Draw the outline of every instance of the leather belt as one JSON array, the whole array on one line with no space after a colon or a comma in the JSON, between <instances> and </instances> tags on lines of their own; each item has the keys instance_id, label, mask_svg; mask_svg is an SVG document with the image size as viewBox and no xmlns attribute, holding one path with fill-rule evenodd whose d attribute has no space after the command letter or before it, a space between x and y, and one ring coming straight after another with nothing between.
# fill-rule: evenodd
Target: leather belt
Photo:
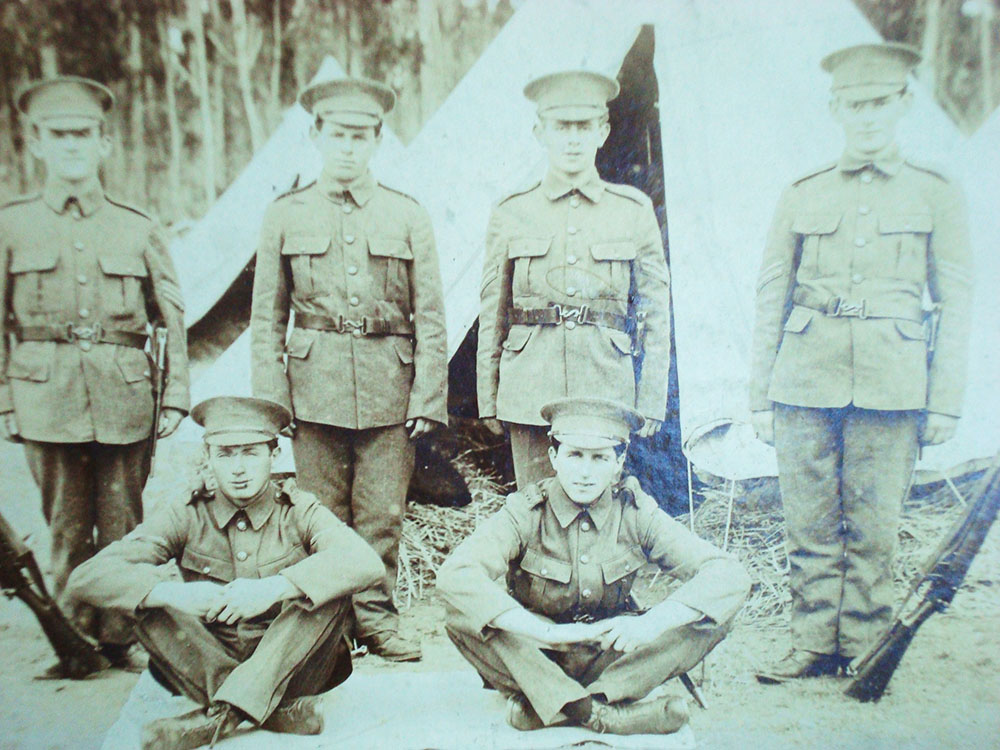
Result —
<instances>
[{"instance_id":1,"label":"leather belt","mask_svg":"<svg viewBox=\"0 0 1000 750\"><path fill-rule=\"evenodd\" d=\"M106 330L99 323L87 326L68 323L60 325L20 326L15 331L16 338L20 341L53 341L65 343L77 343L85 350L95 343L115 344L140 349L145 349L147 338L146 334L115 330Z\"/></svg>"},{"instance_id":2,"label":"leather belt","mask_svg":"<svg viewBox=\"0 0 1000 750\"><path fill-rule=\"evenodd\" d=\"M355 337L387 335L412 335L414 331L412 323L399 319L393 320L381 318L363 317L357 320L350 320L341 315L336 318L320 315L304 313L296 313L295 322L295 327L300 328L341 333L349 333Z\"/></svg>"},{"instance_id":3,"label":"leather belt","mask_svg":"<svg viewBox=\"0 0 1000 750\"><path fill-rule=\"evenodd\" d=\"M907 320L922 323L925 317L918 302L897 302L874 300L863 298L854 300L838 296L828 296L803 287L798 287L793 291L792 300L797 305L819 311L830 317L856 317L861 319L874 318L891 318Z\"/></svg>"},{"instance_id":4,"label":"leather belt","mask_svg":"<svg viewBox=\"0 0 1000 750\"><path fill-rule=\"evenodd\" d=\"M576 306L554 304L545 308L511 308L508 312L508 322L512 325L557 325L565 323L568 327L572 327L576 324L598 325L613 328L623 332L628 332L628 320L625 315L593 310L588 305Z\"/></svg>"}]
</instances>

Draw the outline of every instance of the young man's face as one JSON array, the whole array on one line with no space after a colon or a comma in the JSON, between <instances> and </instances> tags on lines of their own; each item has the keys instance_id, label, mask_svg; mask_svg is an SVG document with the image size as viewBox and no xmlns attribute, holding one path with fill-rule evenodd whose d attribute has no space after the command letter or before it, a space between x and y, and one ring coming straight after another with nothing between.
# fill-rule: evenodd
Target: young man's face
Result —
<instances>
[{"instance_id":1,"label":"young man's face","mask_svg":"<svg viewBox=\"0 0 1000 750\"><path fill-rule=\"evenodd\" d=\"M542 117L535 125L534 132L541 145L547 150L549 167L572 178L592 168L595 162L597 152L604 143L610 132L610 125L600 117L582 121L570 121Z\"/></svg>"},{"instance_id":2,"label":"young man's face","mask_svg":"<svg viewBox=\"0 0 1000 750\"><path fill-rule=\"evenodd\" d=\"M557 451L554 447L549 447L549 457L559 482L569 498L576 504L588 506L595 502L621 473L625 458L624 450L619 457L614 448L587 449L560 443Z\"/></svg>"},{"instance_id":3,"label":"young man's face","mask_svg":"<svg viewBox=\"0 0 1000 750\"><path fill-rule=\"evenodd\" d=\"M310 135L316 147L320 151L326 172L337 181L346 184L363 175L381 140L381 133L376 135L374 126L358 127L341 125L330 121L324 121L320 130L312 126Z\"/></svg>"},{"instance_id":4,"label":"young man's face","mask_svg":"<svg viewBox=\"0 0 1000 750\"><path fill-rule=\"evenodd\" d=\"M272 451L265 442L246 445L206 445L209 466L217 482L218 488L230 499L240 505L252 499L262 491L270 478L272 462L278 453L277 447Z\"/></svg>"},{"instance_id":5,"label":"young man's face","mask_svg":"<svg viewBox=\"0 0 1000 750\"><path fill-rule=\"evenodd\" d=\"M74 127L55 127L44 124L38 125L29 142L31 153L45 164L48 177L71 182L80 182L97 176L99 167L103 159L110 155L112 148L110 137L102 135L100 125L95 122L91 124L81 124Z\"/></svg>"},{"instance_id":6,"label":"young man's face","mask_svg":"<svg viewBox=\"0 0 1000 750\"><path fill-rule=\"evenodd\" d=\"M908 110L913 97L908 91L868 100L852 101L836 97L831 102L830 106L834 119L844 128L847 151L864 156L876 154L894 142L897 125Z\"/></svg>"}]
</instances>

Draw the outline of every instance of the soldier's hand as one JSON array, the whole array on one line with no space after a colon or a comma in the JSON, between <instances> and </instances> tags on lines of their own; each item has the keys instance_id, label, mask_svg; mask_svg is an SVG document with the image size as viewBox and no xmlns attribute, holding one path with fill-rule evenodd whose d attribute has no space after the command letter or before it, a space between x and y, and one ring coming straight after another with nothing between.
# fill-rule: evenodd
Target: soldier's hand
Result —
<instances>
[{"instance_id":1,"label":"soldier's hand","mask_svg":"<svg viewBox=\"0 0 1000 750\"><path fill-rule=\"evenodd\" d=\"M288 596L296 590L289 580L280 575L277 575L262 579L236 579L225 586L218 604L206 614L206 620L234 624L241 620L251 618L263 613L279 602L292 597Z\"/></svg>"},{"instance_id":2,"label":"soldier's hand","mask_svg":"<svg viewBox=\"0 0 1000 750\"><path fill-rule=\"evenodd\" d=\"M5 440L11 442L20 442L20 435L14 412L12 411L0 415L0 435Z\"/></svg>"},{"instance_id":3,"label":"soldier's hand","mask_svg":"<svg viewBox=\"0 0 1000 750\"><path fill-rule=\"evenodd\" d=\"M409 439L416 439L433 431L436 427L437 423L433 421L422 417L419 417L405 421L405 426L409 433Z\"/></svg>"},{"instance_id":4,"label":"soldier's hand","mask_svg":"<svg viewBox=\"0 0 1000 750\"><path fill-rule=\"evenodd\" d=\"M182 411L168 407L164 407L160 416L160 421L157 434L159 438L165 438L175 432L184 416Z\"/></svg>"},{"instance_id":5,"label":"soldier's hand","mask_svg":"<svg viewBox=\"0 0 1000 750\"><path fill-rule=\"evenodd\" d=\"M764 410L762 411L751 411L751 418L756 438L770 446L774 445L774 410Z\"/></svg>"},{"instance_id":6,"label":"soldier's hand","mask_svg":"<svg viewBox=\"0 0 1000 750\"><path fill-rule=\"evenodd\" d=\"M663 420L654 419L650 418L646 418L645 422L638 432L638 436L641 438L649 438L656 434L662 426Z\"/></svg>"},{"instance_id":7,"label":"soldier's hand","mask_svg":"<svg viewBox=\"0 0 1000 750\"><path fill-rule=\"evenodd\" d=\"M170 608L192 616L204 618L219 602L224 590L222 585L207 581L182 582L178 581L164 581L156 585L145 598L142 604L143 608Z\"/></svg>"},{"instance_id":8,"label":"soldier's hand","mask_svg":"<svg viewBox=\"0 0 1000 750\"><path fill-rule=\"evenodd\" d=\"M958 427L959 417L932 412L927 412L920 440L921 445L937 445L952 439Z\"/></svg>"},{"instance_id":9,"label":"soldier's hand","mask_svg":"<svg viewBox=\"0 0 1000 750\"><path fill-rule=\"evenodd\" d=\"M504 436L504 428L502 422L495 418L484 418L479 421L493 434L499 436Z\"/></svg>"},{"instance_id":10,"label":"soldier's hand","mask_svg":"<svg viewBox=\"0 0 1000 750\"><path fill-rule=\"evenodd\" d=\"M629 616L625 615L608 619L609 628L602 637L600 642L602 649L612 648L623 653L628 653L657 639L667 630L666 624L656 618L652 618L645 615Z\"/></svg>"}]
</instances>

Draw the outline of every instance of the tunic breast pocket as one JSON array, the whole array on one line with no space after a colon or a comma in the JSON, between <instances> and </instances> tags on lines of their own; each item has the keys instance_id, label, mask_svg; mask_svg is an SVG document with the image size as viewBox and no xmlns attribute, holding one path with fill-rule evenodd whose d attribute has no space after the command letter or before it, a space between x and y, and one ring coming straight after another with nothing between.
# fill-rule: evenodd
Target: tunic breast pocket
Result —
<instances>
[{"instance_id":1,"label":"tunic breast pocket","mask_svg":"<svg viewBox=\"0 0 1000 750\"><path fill-rule=\"evenodd\" d=\"M802 250L799 271L807 279L833 276L850 268L850 258L842 256L834 239L842 218L842 213L823 213L819 214L801 214L792 221L791 231L801 236Z\"/></svg>"},{"instance_id":2,"label":"tunic breast pocket","mask_svg":"<svg viewBox=\"0 0 1000 750\"><path fill-rule=\"evenodd\" d=\"M515 583L515 594L520 601L534 611L554 617L568 610L573 604L570 584L572 573L572 567L569 562L541 554L529 549L522 558Z\"/></svg>"},{"instance_id":3,"label":"tunic breast pocket","mask_svg":"<svg viewBox=\"0 0 1000 750\"><path fill-rule=\"evenodd\" d=\"M412 250L405 239L399 238L371 237L368 242L369 253L371 257L371 269L372 291L376 298L388 301L399 301L408 306L410 301L409 286L409 275L413 257Z\"/></svg>"},{"instance_id":4,"label":"tunic breast pocket","mask_svg":"<svg viewBox=\"0 0 1000 750\"><path fill-rule=\"evenodd\" d=\"M131 255L101 255L98 259L103 275L101 295L101 303L103 311L110 319L118 319L135 317L144 323L146 315L142 285L148 276L148 270L142 257Z\"/></svg>"},{"instance_id":5,"label":"tunic breast pocket","mask_svg":"<svg viewBox=\"0 0 1000 750\"><path fill-rule=\"evenodd\" d=\"M331 243L330 237L323 235L293 235L286 238L281 249L281 254L289 260L295 296L301 299L307 299L322 293L330 293L329 285L324 283L322 275L317 267L317 259L327 253Z\"/></svg>"},{"instance_id":6,"label":"tunic breast pocket","mask_svg":"<svg viewBox=\"0 0 1000 750\"><path fill-rule=\"evenodd\" d=\"M624 554L601 564L604 586L604 591L601 603L602 609L610 611L620 611L626 608L636 574L648 562L640 547L636 546L631 548Z\"/></svg>"},{"instance_id":7,"label":"tunic breast pocket","mask_svg":"<svg viewBox=\"0 0 1000 750\"><path fill-rule=\"evenodd\" d=\"M60 258L57 250L17 248L13 251L8 272L13 276L11 306L15 314L31 314L60 311L67 302L62 280L57 270Z\"/></svg>"},{"instance_id":8,"label":"tunic breast pocket","mask_svg":"<svg viewBox=\"0 0 1000 750\"><path fill-rule=\"evenodd\" d=\"M551 238L533 238L524 237L511 239L508 244L508 258L513 261L512 295L516 298L542 294L543 288L541 281L544 277L544 269L539 269L539 265L544 265L540 259L547 255L552 241Z\"/></svg>"},{"instance_id":9,"label":"tunic breast pocket","mask_svg":"<svg viewBox=\"0 0 1000 750\"><path fill-rule=\"evenodd\" d=\"M881 251L886 259L893 278L919 283L926 282L928 240L933 228L932 217L928 214L915 213L886 215L879 218L879 231L881 239Z\"/></svg>"},{"instance_id":10,"label":"tunic breast pocket","mask_svg":"<svg viewBox=\"0 0 1000 750\"><path fill-rule=\"evenodd\" d=\"M179 562L182 576L185 581L212 580L227 583L235 579L235 569L231 560L223 560L219 558L191 548L186 548Z\"/></svg>"},{"instance_id":11,"label":"tunic breast pocket","mask_svg":"<svg viewBox=\"0 0 1000 750\"><path fill-rule=\"evenodd\" d=\"M283 551L258 565L258 572L260 579L274 575L306 558L307 554L301 544L297 544L292 547L292 549Z\"/></svg>"},{"instance_id":12,"label":"tunic breast pocket","mask_svg":"<svg viewBox=\"0 0 1000 750\"><path fill-rule=\"evenodd\" d=\"M637 246L633 240L620 240L622 241L605 242L593 244L590 249L592 258L596 261L595 271L601 283L588 295L595 298L612 298L622 300L627 300L630 288L632 263L637 256Z\"/></svg>"}]
</instances>

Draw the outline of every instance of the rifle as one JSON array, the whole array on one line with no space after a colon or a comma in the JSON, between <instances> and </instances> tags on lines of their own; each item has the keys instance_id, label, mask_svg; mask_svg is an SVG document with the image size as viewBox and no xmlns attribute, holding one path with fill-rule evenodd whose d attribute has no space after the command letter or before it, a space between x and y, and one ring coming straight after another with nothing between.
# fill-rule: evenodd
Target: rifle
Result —
<instances>
[{"instance_id":1,"label":"rifle","mask_svg":"<svg viewBox=\"0 0 1000 750\"><path fill-rule=\"evenodd\" d=\"M900 608L892 625L862 656L853 670L854 678L844 693L863 702L879 701L920 625L935 613L946 609L966 576L970 566L996 518L1000 504L1000 453L976 485L972 502L964 515L956 521L924 566L923 571Z\"/></svg>"},{"instance_id":2,"label":"rifle","mask_svg":"<svg viewBox=\"0 0 1000 750\"><path fill-rule=\"evenodd\" d=\"M149 439L150 443L149 452L149 465L152 470L155 457L160 419L162 411L164 386L165 382L164 373L166 362L167 329L163 327L154 327L153 332L151 356L153 369L153 394L154 400L153 423Z\"/></svg>"},{"instance_id":3,"label":"rifle","mask_svg":"<svg viewBox=\"0 0 1000 750\"><path fill-rule=\"evenodd\" d=\"M33 611L59 660L59 672L70 679L80 679L94 672L108 668L109 662L99 651L96 643L79 632L61 611L48 592L37 564L31 551L18 537L6 520L0 514L0 587L8 598L18 597Z\"/></svg>"}]
</instances>

